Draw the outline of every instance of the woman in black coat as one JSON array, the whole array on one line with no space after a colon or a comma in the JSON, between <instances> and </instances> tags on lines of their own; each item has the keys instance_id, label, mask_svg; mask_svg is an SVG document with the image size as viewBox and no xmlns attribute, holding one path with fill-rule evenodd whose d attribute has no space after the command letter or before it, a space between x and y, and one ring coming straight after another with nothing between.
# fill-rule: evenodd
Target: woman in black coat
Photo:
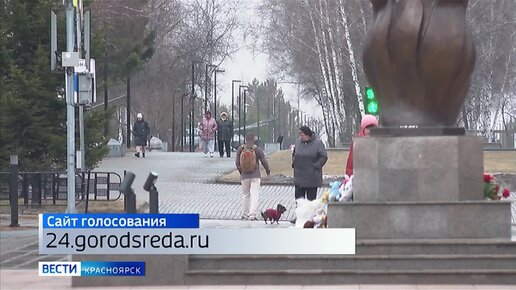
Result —
<instances>
[{"instance_id":1,"label":"woman in black coat","mask_svg":"<svg viewBox=\"0 0 516 290\"><path fill-rule=\"evenodd\" d=\"M136 157L140 157L140 153L142 153L142 157L146 158L145 157L145 148L147 144L147 139L150 132L150 129L148 124L143 118L142 114L138 112L137 117L137 121L134 123L133 128L133 132L132 132L135 137L135 143L137 152L135 154Z\"/></svg>"}]
</instances>

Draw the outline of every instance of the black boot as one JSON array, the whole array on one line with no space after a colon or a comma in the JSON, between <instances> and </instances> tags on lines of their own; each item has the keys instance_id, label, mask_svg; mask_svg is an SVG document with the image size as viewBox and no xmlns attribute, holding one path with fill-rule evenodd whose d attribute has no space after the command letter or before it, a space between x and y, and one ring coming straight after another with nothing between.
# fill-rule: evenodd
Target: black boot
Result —
<instances>
[{"instance_id":1,"label":"black boot","mask_svg":"<svg viewBox=\"0 0 516 290\"><path fill-rule=\"evenodd\" d=\"M143 152L142 155L143 158L145 158L145 152Z\"/></svg>"},{"instance_id":2,"label":"black boot","mask_svg":"<svg viewBox=\"0 0 516 290\"><path fill-rule=\"evenodd\" d=\"M140 156L139 152L138 152L134 154L135 156L139 158Z\"/></svg>"}]
</instances>

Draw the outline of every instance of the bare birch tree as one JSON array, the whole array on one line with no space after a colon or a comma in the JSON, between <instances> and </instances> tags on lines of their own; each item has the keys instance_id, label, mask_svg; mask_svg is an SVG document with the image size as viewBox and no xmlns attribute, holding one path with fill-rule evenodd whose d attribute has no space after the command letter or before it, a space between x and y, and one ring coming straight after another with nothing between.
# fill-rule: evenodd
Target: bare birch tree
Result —
<instances>
[{"instance_id":1,"label":"bare birch tree","mask_svg":"<svg viewBox=\"0 0 516 290\"><path fill-rule=\"evenodd\" d=\"M515 118L516 96L516 17L516 2L511 0L475 0L470 3L468 11L468 24L473 33L477 52L476 64L468 99L464 107L459 123L467 128L481 131L488 140L493 140L493 131L498 124L503 123L507 120L514 122Z\"/></svg>"}]
</instances>

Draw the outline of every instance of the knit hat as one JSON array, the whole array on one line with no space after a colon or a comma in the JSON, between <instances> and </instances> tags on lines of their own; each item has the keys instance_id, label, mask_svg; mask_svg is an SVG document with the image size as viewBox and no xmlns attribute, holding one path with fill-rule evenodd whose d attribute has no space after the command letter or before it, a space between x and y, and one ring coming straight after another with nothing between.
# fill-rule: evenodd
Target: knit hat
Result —
<instances>
[{"instance_id":1,"label":"knit hat","mask_svg":"<svg viewBox=\"0 0 516 290\"><path fill-rule=\"evenodd\" d=\"M376 117L372 115L364 115L362 118L361 123L361 127L359 132L359 136L363 136L365 134L364 131L366 127L372 126L377 127L378 125L378 121Z\"/></svg>"}]
</instances>

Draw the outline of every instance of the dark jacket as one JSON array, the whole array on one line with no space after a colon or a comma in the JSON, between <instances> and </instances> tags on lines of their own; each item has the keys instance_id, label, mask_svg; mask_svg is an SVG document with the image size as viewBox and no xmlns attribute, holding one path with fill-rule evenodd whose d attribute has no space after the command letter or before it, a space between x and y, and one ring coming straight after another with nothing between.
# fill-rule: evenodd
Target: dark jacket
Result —
<instances>
[{"instance_id":1,"label":"dark jacket","mask_svg":"<svg viewBox=\"0 0 516 290\"><path fill-rule=\"evenodd\" d=\"M231 141L233 133L233 127L231 121L228 119L227 118L224 122L221 118L218 122L218 140L223 141Z\"/></svg>"},{"instance_id":2,"label":"dark jacket","mask_svg":"<svg viewBox=\"0 0 516 290\"><path fill-rule=\"evenodd\" d=\"M138 120L134 123L133 128L133 134L136 138L135 139L135 145L138 146L145 146L147 142L148 135L150 134L150 129L148 123L142 119L143 120Z\"/></svg>"},{"instance_id":3,"label":"dark jacket","mask_svg":"<svg viewBox=\"0 0 516 290\"><path fill-rule=\"evenodd\" d=\"M292 157L292 166L294 170L294 184L303 187L320 187L322 184L322 167L326 164L328 157L325 147L321 140L313 135L311 139L306 142L299 140L296 143Z\"/></svg>"}]
</instances>

